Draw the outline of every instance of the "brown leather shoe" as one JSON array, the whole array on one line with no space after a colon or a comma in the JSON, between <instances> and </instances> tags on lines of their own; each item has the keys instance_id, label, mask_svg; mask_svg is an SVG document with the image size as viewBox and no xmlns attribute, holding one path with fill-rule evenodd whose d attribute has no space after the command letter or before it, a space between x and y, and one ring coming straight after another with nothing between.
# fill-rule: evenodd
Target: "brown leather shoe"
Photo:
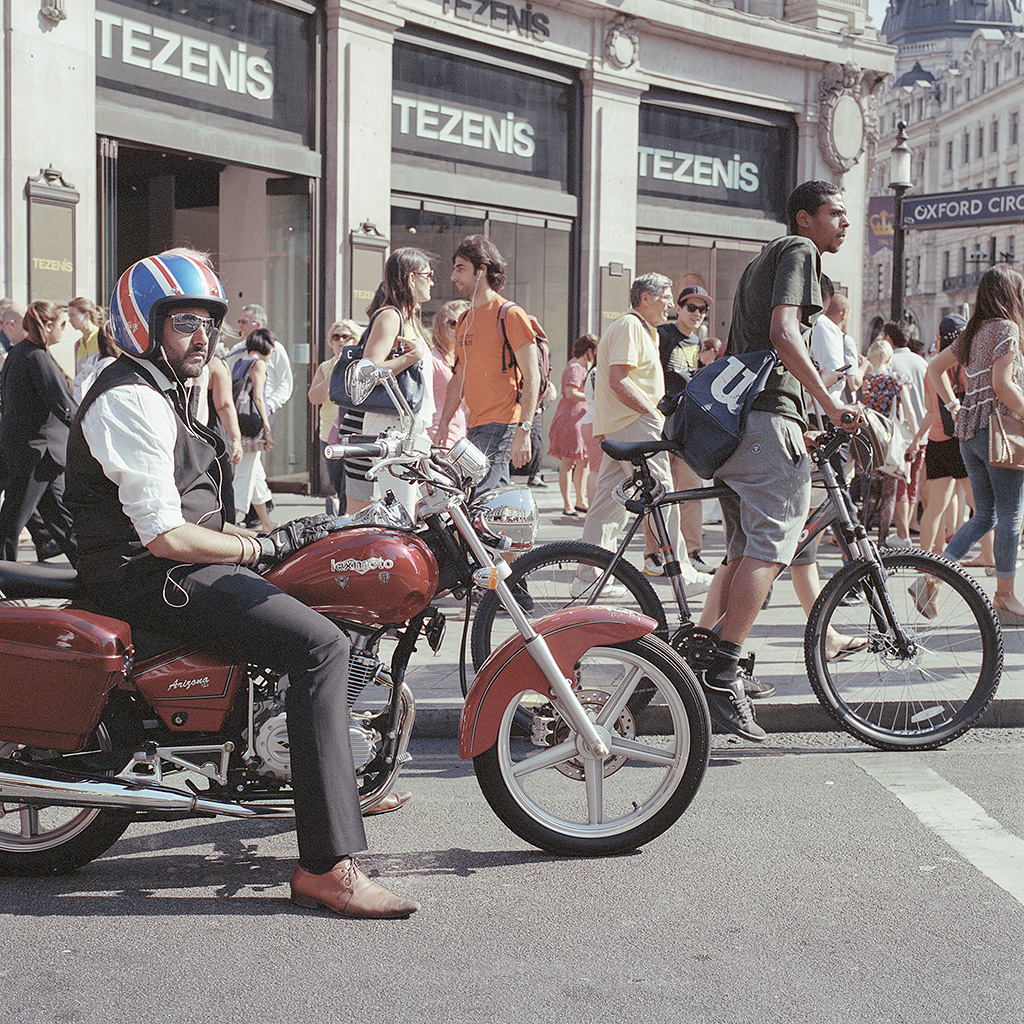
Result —
<instances>
[{"instance_id":1,"label":"brown leather shoe","mask_svg":"<svg viewBox=\"0 0 1024 1024\"><path fill-rule=\"evenodd\" d=\"M291 902L308 909L322 907L344 916L356 918L405 918L419 909L420 904L396 896L369 879L353 858L344 858L329 872L317 875L310 873L296 863L291 880Z\"/></svg>"},{"instance_id":2,"label":"brown leather shoe","mask_svg":"<svg viewBox=\"0 0 1024 1024\"><path fill-rule=\"evenodd\" d=\"M385 796L381 801L371 808L363 812L363 816L375 815L396 810L412 798L412 793L405 791L392 791Z\"/></svg>"}]
</instances>

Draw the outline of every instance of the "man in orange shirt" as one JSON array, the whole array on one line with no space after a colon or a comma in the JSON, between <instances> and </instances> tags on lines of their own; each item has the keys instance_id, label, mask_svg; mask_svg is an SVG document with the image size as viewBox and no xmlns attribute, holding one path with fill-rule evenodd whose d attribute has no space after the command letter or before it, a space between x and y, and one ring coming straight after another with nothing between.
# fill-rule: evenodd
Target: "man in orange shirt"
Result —
<instances>
[{"instance_id":1,"label":"man in orange shirt","mask_svg":"<svg viewBox=\"0 0 1024 1024\"><path fill-rule=\"evenodd\" d=\"M506 278L505 263L495 245L484 235L471 235L462 240L454 255L451 279L461 296L470 301L470 309L462 315L455 329L455 366L434 440L444 444L451 419L464 398L468 408L468 437L490 460L490 472L476 489L476 495L510 483L509 461L518 468L528 464L532 453L531 426L537 407L541 377L534 331L523 308L514 305L506 311L504 336L498 314L505 300L500 293ZM510 358L504 345L505 335L515 358Z\"/></svg>"}]
</instances>

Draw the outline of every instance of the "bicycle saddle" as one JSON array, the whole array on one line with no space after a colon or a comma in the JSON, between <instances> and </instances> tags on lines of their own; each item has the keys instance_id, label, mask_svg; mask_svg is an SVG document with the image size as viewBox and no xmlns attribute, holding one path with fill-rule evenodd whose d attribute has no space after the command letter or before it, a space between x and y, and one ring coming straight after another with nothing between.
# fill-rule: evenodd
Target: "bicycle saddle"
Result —
<instances>
[{"instance_id":1,"label":"bicycle saddle","mask_svg":"<svg viewBox=\"0 0 1024 1024\"><path fill-rule=\"evenodd\" d=\"M69 599L75 595L77 575L75 570L68 566L51 566L43 563L35 564L25 564L8 561L0 561L0 594L9 599L46 598Z\"/></svg>"},{"instance_id":2,"label":"bicycle saddle","mask_svg":"<svg viewBox=\"0 0 1024 1024\"><path fill-rule=\"evenodd\" d=\"M601 440L601 448L606 454L617 461L630 461L638 464L645 456L664 451L679 451L676 441L660 439L631 442L620 442L609 440Z\"/></svg>"}]
</instances>

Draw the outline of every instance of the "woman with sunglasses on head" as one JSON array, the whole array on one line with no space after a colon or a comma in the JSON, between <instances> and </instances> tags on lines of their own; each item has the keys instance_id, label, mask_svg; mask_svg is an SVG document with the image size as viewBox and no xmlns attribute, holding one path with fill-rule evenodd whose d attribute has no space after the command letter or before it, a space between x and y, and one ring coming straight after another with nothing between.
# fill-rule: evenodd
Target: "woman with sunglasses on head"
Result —
<instances>
[{"instance_id":1,"label":"woman with sunglasses on head","mask_svg":"<svg viewBox=\"0 0 1024 1024\"><path fill-rule=\"evenodd\" d=\"M433 419L434 403L432 383L429 378L428 345L420 316L421 306L430 299L434 276L431 267L434 256L416 248L404 247L393 251L386 263L380 304L372 306L371 322L362 355L399 376L403 372L417 368L425 383L420 409L415 409L414 435L420 438L425 453L429 452L430 444L426 430ZM377 480L368 480L369 460L346 461L347 511L351 514L380 499L390 489L413 517L419 497L418 485L404 480L385 470ZM362 427L363 434L377 436L389 427L399 425L399 415L395 412L365 411Z\"/></svg>"},{"instance_id":2,"label":"woman with sunglasses on head","mask_svg":"<svg viewBox=\"0 0 1024 1024\"><path fill-rule=\"evenodd\" d=\"M0 404L4 410L0 423L0 445L7 472L7 484L0 512L0 559L17 561L19 536L36 509L61 548L73 563L76 553L70 516L64 502L64 479L68 433L77 408L66 377L47 349L61 340L68 321L65 309L53 303L39 300L29 306L22 323L28 336L9 351L0 380Z\"/></svg>"},{"instance_id":3,"label":"woman with sunglasses on head","mask_svg":"<svg viewBox=\"0 0 1024 1024\"><path fill-rule=\"evenodd\" d=\"M467 301L461 299L448 301L434 315L431 329L433 377L433 389L435 408L429 433L433 436L439 424L449 383L452 377L455 363L455 330L459 317L470 307ZM450 423L447 437L437 442L449 447L467 434L467 408L464 400L458 407Z\"/></svg>"},{"instance_id":4,"label":"woman with sunglasses on head","mask_svg":"<svg viewBox=\"0 0 1024 1024\"><path fill-rule=\"evenodd\" d=\"M339 407L329 399L329 390L332 373L343 348L356 344L361 334L361 328L354 320L346 319L332 324L328 332L328 344L331 355L322 362L314 373L307 395L311 405L320 405L319 426L319 438L322 452L327 445L338 443ZM326 510L328 514L334 514L335 497L339 502L338 509L344 511L346 499L344 464L341 460L325 460L327 475L332 493L328 496Z\"/></svg>"}]
</instances>

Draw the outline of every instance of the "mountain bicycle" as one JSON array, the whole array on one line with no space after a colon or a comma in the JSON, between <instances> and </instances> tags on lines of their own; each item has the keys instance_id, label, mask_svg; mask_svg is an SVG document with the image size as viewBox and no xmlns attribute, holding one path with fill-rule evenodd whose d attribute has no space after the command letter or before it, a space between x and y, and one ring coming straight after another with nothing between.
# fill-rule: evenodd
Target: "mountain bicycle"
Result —
<instances>
[{"instance_id":1,"label":"mountain bicycle","mask_svg":"<svg viewBox=\"0 0 1024 1024\"><path fill-rule=\"evenodd\" d=\"M801 552L828 528L832 528L846 564L824 585L808 619L804 640L805 665L814 694L835 721L858 739L882 749L922 750L942 746L969 730L991 702L1000 681L1003 657L1002 634L989 599L970 575L942 556L915 550L878 550L858 520L855 505L829 462L849 435L833 430L810 454L827 499L808 515L796 552ZM663 510L684 501L723 497L731 492L724 484L669 492L656 482L647 463L657 452L677 449L672 441L606 442L601 443L608 456L634 464L632 479L619 487L616 495L635 516L616 552L576 540L535 547L512 564L511 587L526 586L536 616L579 603L636 607L658 623L658 634L692 664L717 637L693 623ZM670 625L664 608L650 583L623 555L646 515L666 555L666 572L679 617ZM492 593L482 598L472 626L473 665L479 665L513 629ZM826 642L830 631L868 638L866 646L830 658ZM642 706L642 690L634 697Z\"/></svg>"}]
</instances>

